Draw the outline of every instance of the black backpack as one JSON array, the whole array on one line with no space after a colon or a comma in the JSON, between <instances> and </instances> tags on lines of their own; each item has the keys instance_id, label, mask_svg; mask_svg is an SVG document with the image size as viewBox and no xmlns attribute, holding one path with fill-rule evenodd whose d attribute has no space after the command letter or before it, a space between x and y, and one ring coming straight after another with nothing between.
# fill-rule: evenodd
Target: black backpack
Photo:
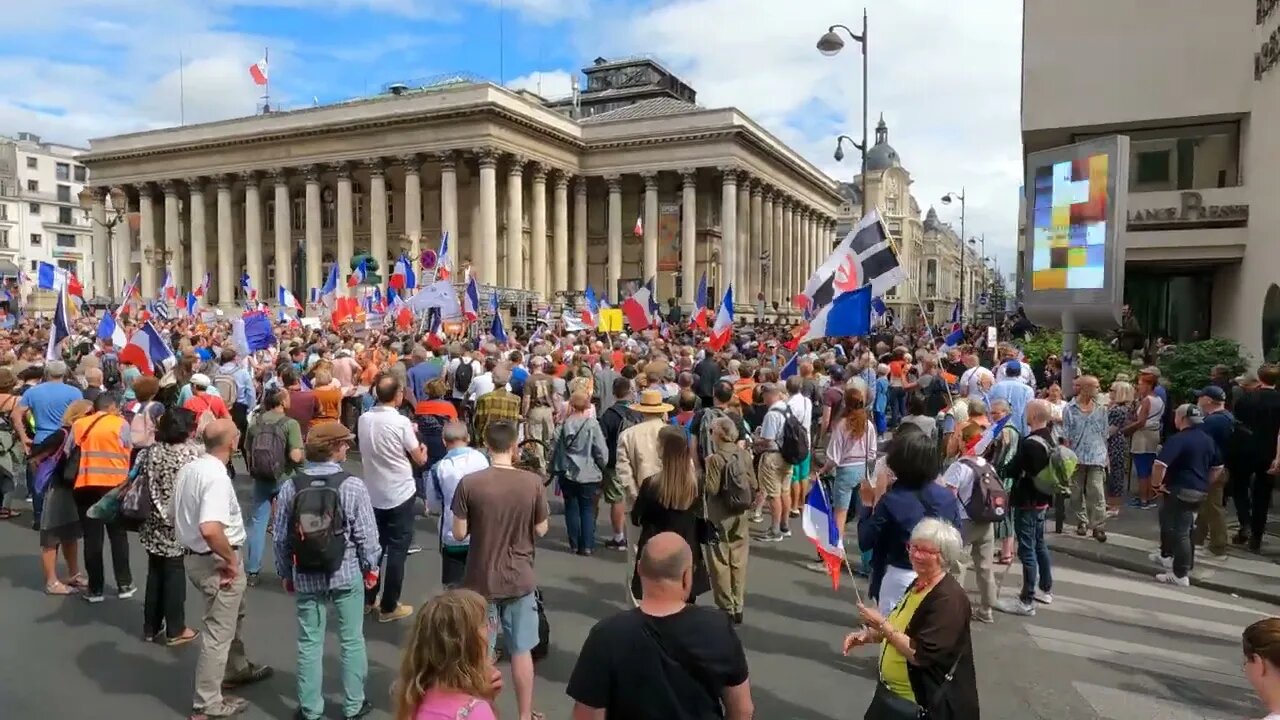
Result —
<instances>
[{"instance_id":1,"label":"black backpack","mask_svg":"<svg viewBox=\"0 0 1280 720\"><path fill-rule=\"evenodd\" d=\"M309 476L300 474L292 479L296 494L292 502L289 532L289 547L295 571L332 575L340 568L344 559L347 545L345 516L342 508L340 486L350 475L340 473L326 476Z\"/></svg>"},{"instance_id":2,"label":"black backpack","mask_svg":"<svg viewBox=\"0 0 1280 720\"><path fill-rule=\"evenodd\" d=\"M790 465L800 464L809 455L809 444L806 432L802 424L788 407L778 412L783 413L784 423L782 431L777 442L782 459Z\"/></svg>"},{"instance_id":3,"label":"black backpack","mask_svg":"<svg viewBox=\"0 0 1280 720\"><path fill-rule=\"evenodd\" d=\"M964 504L964 509L968 517L975 522L998 522L1009 515L1009 498L997 471L993 464L989 462L979 463L972 458L962 458L958 461L968 467L973 474L972 490L968 500Z\"/></svg>"},{"instance_id":4,"label":"black backpack","mask_svg":"<svg viewBox=\"0 0 1280 720\"><path fill-rule=\"evenodd\" d=\"M285 417L274 421L260 420L255 424L253 436L246 461L250 475L256 480L274 483L287 471L287 431L284 426L289 418Z\"/></svg>"},{"instance_id":5,"label":"black backpack","mask_svg":"<svg viewBox=\"0 0 1280 720\"><path fill-rule=\"evenodd\" d=\"M120 365L117 357L113 354L103 356L101 363L101 370L103 374L103 387L108 390L114 390L119 389L122 383L122 378Z\"/></svg>"},{"instance_id":6,"label":"black backpack","mask_svg":"<svg viewBox=\"0 0 1280 720\"><path fill-rule=\"evenodd\" d=\"M462 360L454 371L453 386L455 391L464 394L468 391L473 378L474 370L473 361L467 360Z\"/></svg>"}]
</instances>

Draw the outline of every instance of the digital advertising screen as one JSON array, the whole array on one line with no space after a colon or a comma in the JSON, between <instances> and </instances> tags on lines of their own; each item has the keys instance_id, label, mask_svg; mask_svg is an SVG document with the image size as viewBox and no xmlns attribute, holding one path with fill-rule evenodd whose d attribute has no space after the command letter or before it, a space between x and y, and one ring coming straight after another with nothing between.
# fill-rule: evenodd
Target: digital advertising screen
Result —
<instances>
[{"instance_id":1,"label":"digital advertising screen","mask_svg":"<svg viewBox=\"0 0 1280 720\"><path fill-rule=\"evenodd\" d=\"M1031 282L1033 290L1059 290L1104 289L1106 278L1106 252L1109 196L1108 189L1109 155L1100 153L1078 159L1061 161L1036 168L1033 180L1032 265Z\"/></svg>"},{"instance_id":2,"label":"digital advertising screen","mask_svg":"<svg viewBox=\"0 0 1280 720\"><path fill-rule=\"evenodd\" d=\"M1025 205L1022 269L1026 292L1022 304L1032 322L1050 327L1111 328L1118 319L1123 299L1125 214L1130 144L1126 136L1109 136L1075 144L1027 153L1024 191Z\"/></svg>"}]
</instances>

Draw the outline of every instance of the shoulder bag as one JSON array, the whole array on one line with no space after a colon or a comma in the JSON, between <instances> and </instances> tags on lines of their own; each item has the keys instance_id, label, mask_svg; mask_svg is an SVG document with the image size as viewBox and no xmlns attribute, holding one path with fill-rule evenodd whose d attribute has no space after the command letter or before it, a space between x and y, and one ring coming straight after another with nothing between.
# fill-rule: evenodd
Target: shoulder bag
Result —
<instances>
[{"instance_id":1,"label":"shoulder bag","mask_svg":"<svg viewBox=\"0 0 1280 720\"><path fill-rule=\"evenodd\" d=\"M683 646L670 647L663 640L660 632L649 617L638 608L634 611L641 615L643 631L656 645L661 655L678 666L706 692L719 716L724 718L724 711L723 702L716 684L709 675L704 666L693 658Z\"/></svg>"},{"instance_id":2,"label":"shoulder bag","mask_svg":"<svg viewBox=\"0 0 1280 720\"><path fill-rule=\"evenodd\" d=\"M945 696L947 690L957 671L958 667L966 652L962 649L933 695L922 706L916 702L902 697L889 688L880 671L883 662L884 646L883 642L877 666L878 679L872 700L864 716L864 720L924 720L932 716L932 711Z\"/></svg>"}]
</instances>

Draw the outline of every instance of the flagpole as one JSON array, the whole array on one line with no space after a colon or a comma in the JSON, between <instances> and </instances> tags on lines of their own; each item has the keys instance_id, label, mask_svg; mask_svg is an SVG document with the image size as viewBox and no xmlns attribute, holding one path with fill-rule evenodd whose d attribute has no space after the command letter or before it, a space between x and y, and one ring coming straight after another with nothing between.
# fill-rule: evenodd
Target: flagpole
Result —
<instances>
[{"instance_id":1,"label":"flagpole","mask_svg":"<svg viewBox=\"0 0 1280 720\"><path fill-rule=\"evenodd\" d=\"M267 71L264 86L264 113L270 112L270 74L271 76L269 65L269 47L264 47L264 63L266 66Z\"/></svg>"},{"instance_id":2,"label":"flagpole","mask_svg":"<svg viewBox=\"0 0 1280 720\"><path fill-rule=\"evenodd\" d=\"M937 351L933 346L934 338L924 305L919 295L917 287L914 280L907 283L913 297L922 317L925 321L925 329L928 336L930 345L932 350ZM898 246L894 238L888 231L887 227L882 228L896 258L901 258ZM948 407L954 403L954 398L951 391L949 383L944 381L943 385L947 393L948 399ZM883 225L883 217L878 220Z\"/></svg>"},{"instance_id":3,"label":"flagpole","mask_svg":"<svg viewBox=\"0 0 1280 720\"><path fill-rule=\"evenodd\" d=\"M179 63L180 117L180 125L185 125L185 98L184 75L184 64L183 53L179 50Z\"/></svg>"}]
</instances>

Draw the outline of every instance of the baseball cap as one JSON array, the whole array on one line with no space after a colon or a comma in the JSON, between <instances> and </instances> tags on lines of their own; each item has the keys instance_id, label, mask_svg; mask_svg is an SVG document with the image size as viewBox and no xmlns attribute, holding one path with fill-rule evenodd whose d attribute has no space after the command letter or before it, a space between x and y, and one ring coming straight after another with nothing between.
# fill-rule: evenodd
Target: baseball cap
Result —
<instances>
[{"instance_id":1,"label":"baseball cap","mask_svg":"<svg viewBox=\"0 0 1280 720\"><path fill-rule=\"evenodd\" d=\"M1225 402L1226 396L1222 388L1215 385L1210 385L1192 393L1196 397L1207 397L1217 402Z\"/></svg>"},{"instance_id":2,"label":"baseball cap","mask_svg":"<svg viewBox=\"0 0 1280 720\"><path fill-rule=\"evenodd\" d=\"M1006 370L1005 372L1006 376L1013 376L1020 375L1022 370L1022 364L1017 360L1010 360L1006 365Z\"/></svg>"},{"instance_id":3,"label":"baseball cap","mask_svg":"<svg viewBox=\"0 0 1280 720\"><path fill-rule=\"evenodd\" d=\"M206 388L211 385L211 381L209 377L202 373L196 373L191 376L190 381L192 385L197 387Z\"/></svg>"},{"instance_id":4,"label":"baseball cap","mask_svg":"<svg viewBox=\"0 0 1280 720\"><path fill-rule=\"evenodd\" d=\"M311 447L321 447L337 441L354 439L354 435L340 422L333 420L317 423L310 428L306 438L306 446Z\"/></svg>"},{"instance_id":5,"label":"baseball cap","mask_svg":"<svg viewBox=\"0 0 1280 720\"><path fill-rule=\"evenodd\" d=\"M1192 404L1188 404L1184 406L1184 418L1191 424L1199 424L1203 422L1205 416L1198 406Z\"/></svg>"}]
</instances>

